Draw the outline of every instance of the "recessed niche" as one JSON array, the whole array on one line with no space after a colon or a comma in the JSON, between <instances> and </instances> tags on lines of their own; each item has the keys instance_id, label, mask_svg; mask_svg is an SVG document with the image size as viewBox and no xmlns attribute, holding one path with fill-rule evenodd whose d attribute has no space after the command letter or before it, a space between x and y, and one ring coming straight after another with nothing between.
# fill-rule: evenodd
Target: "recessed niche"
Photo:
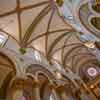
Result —
<instances>
[{"instance_id":1,"label":"recessed niche","mask_svg":"<svg viewBox=\"0 0 100 100\"><path fill-rule=\"evenodd\" d=\"M91 23L96 29L100 30L100 18L98 17L94 17L91 19Z\"/></svg>"},{"instance_id":2,"label":"recessed niche","mask_svg":"<svg viewBox=\"0 0 100 100\"><path fill-rule=\"evenodd\" d=\"M100 13L100 0L91 0L91 4L93 5L91 5L94 11L98 13Z\"/></svg>"},{"instance_id":3,"label":"recessed niche","mask_svg":"<svg viewBox=\"0 0 100 100\"><path fill-rule=\"evenodd\" d=\"M92 8L95 12L100 13L100 0L90 0L91 6Z\"/></svg>"},{"instance_id":4,"label":"recessed niche","mask_svg":"<svg viewBox=\"0 0 100 100\"><path fill-rule=\"evenodd\" d=\"M96 5L92 5L93 10L97 12L98 13L100 13L100 4L94 4Z\"/></svg>"}]
</instances>

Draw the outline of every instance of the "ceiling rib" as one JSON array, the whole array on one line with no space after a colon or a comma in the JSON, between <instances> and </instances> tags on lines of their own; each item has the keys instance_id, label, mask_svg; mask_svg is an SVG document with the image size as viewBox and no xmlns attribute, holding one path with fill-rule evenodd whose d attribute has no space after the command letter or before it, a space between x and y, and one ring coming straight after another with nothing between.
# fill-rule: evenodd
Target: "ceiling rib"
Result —
<instances>
[{"instance_id":1,"label":"ceiling rib","mask_svg":"<svg viewBox=\"0 0 100 100\"><path fill-rule=\"evenodd\" d=\"M20 0L16 0L17 4L17 13L18 23L19 33L19 37L20 43L22 40L22 29L21 25L22 27L21 18L20 5Z\"/></svg>"},{"instance_id":2,"label":"ceiling rib","mask_svg":"<svg viewBox=\"0 0 100 100\"><path fill-rule=\"evenodd\" d=\"M12 11L1 14L0 13L0 18L11 15L11 14L15 14L17 12L15 8L13 11L12 9Z\"/></svg>"},{"instance_id":3,"label":"ceiling rib","mask_svg":"<svg viewBox=\"0 0 100 100\"><path fill-rule=\"evenodd\" d=\"M56 38L50 47L49 51L48 52L48 56L50 56L52 52L52 51L55 46L60 40L71 32L73 32L73 30L70 30L70 32L65 32L62 34L57 38Z\"/></svg>"},{"instance_id":4,"label":"ceiling rib","mask_svg":"<svg viewBox=\"0 0 100 100\"><path fill-rule=\"evenodd\" d=\"M79 43L81 44L78 43L76 43L75 42L76 46L71 48L65 55L63 59L64 59L63 62L64 67L66 65L66 61L70 54L76 50L76 49L84 47L85 48L86 48L83 44ZM72 46L72 44L69 45ZM79 45L78 46L78 44L79 44Z\"/></svg>"},{"instance_id":5,"label":"ceiling rib","mask_svg":"<svg viewBox=\"0 0 100 100\"><path fill-rule=\"evenodd\" d=\"M20 46L20 42L14 37L4 30L0 28L0 32L2 32L6 34L16 41L18 45L19 44Z\"/></svg>"},{"instance_id":6,"label":"ceiling rib","mask_svg":"<svg viewBox=\"0 0 100 100\"><path fill-rule=\"evenodd\" d=\"M81 43L74 43L70 44L64 45L63 46L57 49L53 52L52 51L52 55L51 56L55 54L57 52L62 49L66 49L64 48L74 45L79 44Z\"/></svg>"},{"instance_id":7,"label":"ceiling rib","mask_svg":"<svg viewBox=\"0 0 100 100\"><path fill-rule=\"evenodd\" d=\"M30 37L34 31L34 30L38 24L43 18L43 17L47 15L50 10L51 10L49 6L47 5L36 17L33 21L31 25L30 25L26 31L25 35L24 36L22 45L25 46L26 46L27 43Z\"/></svg>"},{"instance_id":8,"label":"ceiling rib","mask_svg":"<svg viewBox=\"0 0 100 100\"><path fill-rule=\"evenodd\" d=\"M70 34L69 35L65 40L63 46L66 46L66 44L72 35L72 33ZM61 48L62 52L61 50L61 59L62 61L60 62L63 62L63 60L64 48Z\"/></svg>"},{"instance_id":9,"label":"ceiling rib","mask_svg":"<svg viewBox=\"0 0 100 100\"><path fill-rule=\"evenodd\" d=\"M20 12L25 11L23 10L28 10L36 7L41 6L48 3L48 1L46 1L36 4L31 5L23 7L20 7ZM18 12L16 8L17 8L17 6L14 10L1 14L0 13L0 18L13 14L17 13Z\"/></svg>"},{"instance_id":10,"label":"ceiling rib","mask_svg":"<svg viewBox=\"0 0 100 100\"><path fill-rule=\"evenodd\" d=\"M48 47L48 38L50 26L54 12L56 11L54 9L51 13L50 17L48 22L47 29L45 37L45 45L46 51L46 55L47 57Z\"/></svg>"},{"instance_id":11,"label":"ceiling rib","mask_svg":"<svg viewBox=\"0 0 100 100\"><path fill-rule=\"evenodd\" d=\"M41 33L43 34L39 35L36 37L30 40L27 44L28 45L32 43L34 41L40 38L45 36L47 34L45 33ZM55 34L58 32L69 31L71 30L68 29L58 29L60 30L49 31L48 35Z\"/></svg>"}]
</instances>

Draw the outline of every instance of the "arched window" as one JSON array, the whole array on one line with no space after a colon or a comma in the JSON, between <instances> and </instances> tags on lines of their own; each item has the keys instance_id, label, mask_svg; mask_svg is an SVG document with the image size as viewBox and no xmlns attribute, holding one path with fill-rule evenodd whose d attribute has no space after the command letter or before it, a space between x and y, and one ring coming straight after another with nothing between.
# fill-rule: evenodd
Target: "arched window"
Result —
<instances>
[{"instance_id":1,"label":"arched window","mask_svg":"<svg viewBox=\"0 0 100 100\"><path fill-rule=\"evenodd\" d=\"M3 34L4 33L0 32L0 47L2 47L5 43L7 40L8 36Z\"/></svg>"}]
</instances>

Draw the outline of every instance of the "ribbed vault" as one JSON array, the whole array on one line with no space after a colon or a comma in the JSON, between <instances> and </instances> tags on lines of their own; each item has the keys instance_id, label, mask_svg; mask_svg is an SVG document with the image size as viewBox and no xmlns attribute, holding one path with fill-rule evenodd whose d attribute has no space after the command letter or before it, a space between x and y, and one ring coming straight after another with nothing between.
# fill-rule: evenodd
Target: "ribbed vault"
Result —
<instances>
[{"instance_id":1,"label":"ribbed vault","mask_svg":"<svg viewBox=\"0 0 100 100\"><path fill-rule=\"evenodd\" d=\"M73 1L63 0L9 0L11 1L5 0L0 0L0 35L6 37L6 39L3 45L0 44L2 53L0 53L0 98L8 98L8 100L15 100L16 96L22 97L22 95L28 100L50 100L50 95L56 100L65 100L70 98L73 100L98 100L95 98L100 98L100 90L91 90L95 88L92 86L98 86L100 83L100 63L95 54L94 51L99 52L100 47L98 42L91 40L91 41L81 40L80 36L84 34L87 35L91 33L95 35L99 38L100 36L99 31L100 19L98 7L99 3L98 2L99 0L94 1L98 4L95 4L95 9L90 7L88 0L85 0L85 2L78 0L74 5ZM61 10L63 8L66 2L67 2L66 6L69 6L69 13L68 11L69 17L66 12L65 16L61 13L67 9ZM97 70L97 74L93 78L89 72L87 71L92 69L90 68ZM86 43L93 41L92 47L86 44ZM79 7L76 8L75 4L79 3ZM11 62L15 61L16 65ZM73 7L70 6L71 3L73 4ZM69 20L66 19L66 15L69 19ZM11 59L8 57L12 55ZM98 12L94 13L94 10ZM89 3L93 6L91 2ZM70 12L71 10L71 16ZM98 17L95 16L98 15ZM7 53L2 52L8 52Z\"/></svg>"},{"instance_id":2,"label":"ribbed vault","mask_svg":"<svg viewBox=\"0 0 100 100\"><path fill-rule=\"evenodd\" d=\"M19 44L20 48L34 48L40 50L45 56L49 56L51 52L52 52L54 48L58 43L62 44L64 40L62 42L61 40L66 37L69 32L74 32L75 30L69 25L64 21L63 17L61 17L58 10L59 4L59 3L53 0L41 1L37 1L37 2L33 0L34 1L30 4L32 5L23 6L24 2L25 1L15 0L14 2L16 6L12 5L13 6L14 6L12 10L11 11L7 11L3 12L0 14L1 26L0 30L6 34L10 36L14 39L15 39L18 44ZM7 25L6 24L8 23L7 27L3 27L3 24ZM1 5L3 3L2 1ZM12 21L12 22L9 21L13 20ZM16 4L15 2L16 1Z\"/></svg>"}]
</instances>

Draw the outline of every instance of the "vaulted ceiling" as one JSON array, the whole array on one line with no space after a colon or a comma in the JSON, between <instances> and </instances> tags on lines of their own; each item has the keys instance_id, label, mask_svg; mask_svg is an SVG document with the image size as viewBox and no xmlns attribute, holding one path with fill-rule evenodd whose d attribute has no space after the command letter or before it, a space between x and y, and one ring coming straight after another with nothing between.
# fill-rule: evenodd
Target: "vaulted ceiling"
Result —
<instances>
[{"instance_id":1,"label":"vaulted ceiling","mask_svg":"<svg viewBox=\"0 0 100 100\"><path fill-rule=\"evenodd\" d=\"M100 75L100 74L92 75L90 74L94 72L99 73L99 69L100 63L97 59L97 57L98 57L100 61L100 56L98 52L100 52L96 47L100 48L100 42L97 42L95 46L95 41L100 41L100 14L98 5L100 0L0 0L0 42L1 44L3 38L4 42L2 46L0 43L0 47L3 49L0 48L0 76L1 74L0 80L1 78L0 84L1 88L0 91L3 95L5 98L5 92L3 93L2 91L6 91L7 85L8 87L8 82L13 76L17 76L23 78L27 78L24 76L27 76L31 74L38 76L38 74L37 73L41 71L44 75L45 73L52 78L52 74L57 78L57 82L59 83L60 81L58 82L59 78L62 82L63 77L67 79L67 83L70 79L74 84L79 85L76 83L79 83L81 77L83 81L86 74L89 78L93 78ZM39 78L39 82L44 85L45 78L40 76ZM15 80L15 84L20 83L24 84L24 80ZM43 67L39 65L33 64L35 61L39 64L43 62ZM36 55L35 51L40 54L39 55L38 60L33 58L37 58L38 54ZM70 83L66 86L70 86L72 82L68 82ZM30 83L32 83L32 80L29 80L29 84ZM78 87L82 86L81 82ZM28 80L25 80L25 85L27 82ZM30 88L30 85L25 89ZM48 71L52 72L52 73L51 75ZM79 78L79 80L78 81L75 79ZM88 73L88 70L90 70L90 73ZM38 61L42 59L42 61ZM15 62L14 64L11 62ZM9 60L11 59L12 61ZM92 72L91 70L92 67Z\"/></svg>"},{"instance_id":2,"label":"vaulted ceiling","mask_svg":"<svg viewBox=\"0 0 100 100\"><path fill-rule=\"evenodd\" d=\"M47 59L51 59L53 57L61 60L61 55L65 56L64 55L64 51L66 51L67 45L71 44L73 45L73 43L81 43L79 39L77 37L77 33L80 31L77 29L80 29L82 33L87 33L91 32L86 29L84 25L85 23L87 26L86 16L88 12L88 8L86 9L88 2L88 0L85 0L85 3L86 4L82 6L82 9L80 6L79 12L80 10L79 16L76 8L79 3L80 5L84 2L81 2L81 0L75 0L78 2L74 3L73 1L66 0L62 1L64 0L10 0L10 2L7 1L9 0L3 0L1 1L0 2L0 33L6 36L7 37L8 35L8 39L5 44L5 46L8 42L10 48L16 48L23 52L26 52L26 49L29 48L35 49L42 53ZM69 16L66 15L66 16L63 15L65 10L66 14L67 14L68 10L66 7L70 7L69 12ZM69 44L67 44L67 43L70 37L70 39ZM95 33L95 29L94 31L92 28L91 31L93 30L93 33ZM67 16L70 19L68 20L67 21ZM73 6L76 9L72 9ZM88 24L88 28L90 29L90 27ZM9 40L11 40L10 42L11 44L9 44ZM13 45L13 47L11 47L11 45L12 43ZM77 21L76 22L76 23L73 22ZM76 20L71 20L74 19ZM97 32L96 35L98 34Z\"/></svg>"},{"instance_id":3,"label":"vaulted ceiling","mask_svg":"<svg viewBox=\"0 0 100 100\"><path fill-rule=\"evenodd\" d=\"M57 2L53 0L37 0L39 1L33 0L11 0L9 4L7 0L5 0L0 2L0 11L1 9L0 16L0 31L7 34L8 35L16 41L21 48L27 48L31 47L40 50L45 56L50 55L54 48L54 46L56 50L58 46L59 47L63 44L65 39L66 39L68 33L70 32L74 32L75 30L68 24L64 20L62 16L61 17L58 10L59 2L57 5ZM59 46L56 45L61 45ZM60 41L61 40L63 41Z\"/></svg>"}]
</instances>

